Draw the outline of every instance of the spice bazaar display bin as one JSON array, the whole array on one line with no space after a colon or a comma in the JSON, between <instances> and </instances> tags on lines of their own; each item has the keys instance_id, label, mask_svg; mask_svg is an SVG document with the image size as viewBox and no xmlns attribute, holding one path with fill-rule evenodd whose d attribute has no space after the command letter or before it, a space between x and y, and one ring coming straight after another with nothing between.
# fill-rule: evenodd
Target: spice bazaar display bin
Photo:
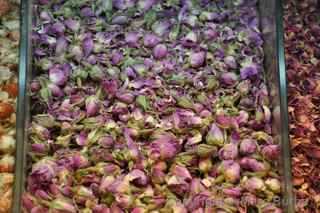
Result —
<instances>
[{"instance_id":1,"label":"spice bazaar display bin","mask_svg":"<svg viewBox=\"0 0 320 213\"><path fill-rule=\"evenodd\" d=\"M286 91L285 65L284 61L281 2L272 0L250 1L133 1L54 1L40 0L34 1L22 1L22 18L17 129L16 178L14 192L14 212L212 212L294 212L294 199L292 193Z\"/></svg>"}]
</instances>

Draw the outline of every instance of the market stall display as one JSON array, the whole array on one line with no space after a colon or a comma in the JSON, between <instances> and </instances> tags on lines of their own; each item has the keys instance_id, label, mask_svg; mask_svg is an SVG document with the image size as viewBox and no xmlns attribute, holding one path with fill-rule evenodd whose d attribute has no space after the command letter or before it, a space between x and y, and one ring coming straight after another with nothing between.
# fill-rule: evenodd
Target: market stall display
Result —
<instances>
[{"instance_id":1,"label":"market stall display","mask_svg":"<svg viewBox=\"0 0 320 213\"><path fill-rule=\"evenodd\" d=\"M33 51L32 82L30 86L32 122L29 127L29 162L26 192L23 197L24 211L29 212L146 212L151 211L172 212L200 212L207 211L228 212L247 211L281 212L280 207L272 200L281 195L281 179L277 164L281 146L273 140L271 124L272 120L272 108L263 71L264 52L256 1L153 1L52 1L40 0L35 2L32 39Z\"/></svg>"},{"instance_id":2,"label":"market stall display","mask_svg":"<svg viewBox=\"0 0 320 213\"><path fill-rule=\"evenodd\" d=\"M319 3L315 0L308 0L298 1L286 0L284 4L285 42L288 86L288 99L290 122L290 134L292 153L293 178L293 183L295 187L295 193L297 197L297 212L318 212L320 209L320 140L320 107L320 76L319 71L320 65L319 61L320 57L320 42Z\"/></svg>"},{"instance_id":3,"label":"market stall display","mask_svg":"<svg viewBox=\"0 0 320 213\"><path fill-rule=\"evenodd\" d=\"M18 95L17 75L19 55L18 53L19 45L19 6L11 2L0 0L0 196L0 212L5 213L10 212L12 201L12 188L14 181L14 162L16 126L16 116L15 112L17 95Z\"/></svg>"}]
</instances>

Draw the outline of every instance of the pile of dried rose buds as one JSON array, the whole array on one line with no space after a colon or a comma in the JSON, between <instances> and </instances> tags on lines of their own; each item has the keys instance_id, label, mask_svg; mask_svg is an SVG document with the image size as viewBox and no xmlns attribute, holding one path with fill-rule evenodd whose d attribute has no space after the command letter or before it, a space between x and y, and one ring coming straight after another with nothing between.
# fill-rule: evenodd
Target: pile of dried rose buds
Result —
<instances>
[{"instance_id":1,"label":"pile of dried rose buds","mask_svg":"<svg viewBox=\"0 0 320 213\"><path fill-rule=\"evenodd\" d=\"M30 86L32 122L29 131L29 155L30 161L26 192L23 197L25 212L84 212L103 213L130 212L134 213L153 212L195 213L208 212L281 212L278 204L272 201L280 195L280 177L277 167L279 148L271 136L271 108L267 88L262 74L264 57L256 1L246 1L170 0L166 1L148 0L77 0L61 1L37 0L34 5L33 40L33 79Z\"/></svg>"}]
</instances>

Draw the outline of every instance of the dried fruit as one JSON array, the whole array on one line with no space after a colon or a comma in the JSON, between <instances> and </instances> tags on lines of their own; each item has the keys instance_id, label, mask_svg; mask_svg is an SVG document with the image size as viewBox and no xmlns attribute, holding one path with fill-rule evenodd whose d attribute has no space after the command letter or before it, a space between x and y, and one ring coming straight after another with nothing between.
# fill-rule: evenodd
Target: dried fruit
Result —
<instances>
[{"instance_id":1,"label":"dried fruit","mask_svg":"<svg viewBox=\"0 0 320 213\"><path fill-rule=\"evenodd\" d=\"M14 111L14 109L12 105L11 104L2 102L1 104L0 102L0 119L5 119L9 118Z\"/></svg>"}]
</instances>

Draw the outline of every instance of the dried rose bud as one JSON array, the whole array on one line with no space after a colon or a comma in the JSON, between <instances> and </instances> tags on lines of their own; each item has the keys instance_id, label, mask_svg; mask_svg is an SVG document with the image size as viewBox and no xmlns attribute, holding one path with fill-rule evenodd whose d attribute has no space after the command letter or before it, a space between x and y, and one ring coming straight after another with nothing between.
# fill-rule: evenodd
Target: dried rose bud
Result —
<instances>
[{"instance_id":1,"label":"dried rose bud","mask_svg":"<svg viewBox=\"0 0 320 213\"><path fill-rule=\"evenodd\" d=\"M279 145L267 145L262 148L261 153L267 158L271 160L278 159L279 157L280 152L280 148Z\"/></svg>"},{"instance_id":2,"label":"dried rose bud","mask_svg":"<svg viewBox=\"0 0 320 213\"><path fill-rule=\"evenodd\" d=\"M265 185L262 179L257 177L252 177L250 178L245 180L244 184L244 188L248 190L248 191L253 193L260 192L264 190L265 190Z\"/></svg>"},{"instance_id":3,"label":"dried rose bud","mask_svg":"<svg viewBox=\"0 0 320 213\"><path fill-rule=\"evenodd\" d=\"M266 184L267 188L276 193L280 193L281 189L281 184L279 180L275 178L268 178L265 182L265 186Z\"/></svg>"},{"instance_id":4,"label":"dried rose bud","mask_svg":"<svg viewBox=\"0 0 320 213\"><path fill-rule=\"evenodd\" d=\"M111 148L113 146L114 142L113 138L110 136L105 136L99 139L99 144L104 148Z\"/></svg>"},{"instance_id":5,"label":"dried rose bud","mask_svg":"<svg viewBox=\"0 0 320 213\"><path fill-rule=\"evenodd\" d=\"M206 137L206 140L207 144L214 145L223 146L224 142L224 138L223 133L218 126L214 123L213 123L210 130L209 131Z\"/></svg>"},{"instance_id":6,"label":"dried rose bud","mask_svg":"<svg viewBox=\"0 0 320 213\"><path fill-rule=\"evenodd\" d=\"M208 173L212 168L212 163L211 158L204 158L206 159L201 159L199 162L199 170L204 173Z\"/></svg>"},{"instance_id":7,"label":"dried rose bud","mask_svg":"<svg viewBox=\"0 0 320 213\"><path fill-rule=\"evenodd\" d=\"M131 182L132 182L138 186L145 186L147 185L149 181L148 178L144 172L140 170L136 169L135 169L130 172L129 173L126 177L127 180Z\"/></svg>"},{"instance_id":8,"label":"dried rose bud","mask_svg":"<svg viewBox=\"0 0 320 213\"><path fill-rule=\"evenodd\" d=\"M166 57L166 56L168 52L167 47L163 44L158 44L158 45L154 47L153 51L153 55L156 59L160 59Z\"/></svg>"},{"instance_id":9,"label":"dried rose bud","mask_svg":"<svg viewBox=\"0 0 320 213\"><path fill-rule=\"evenodd\" d=\"M238 181L240 178L240 165L232 160L223 160L218 169L220 173L222 173L224 176L227 182L234 183L238 182Z\"/></svg>"},{"instance_id":10,"label":"dried rose bud","mask_svg":"<svg viewBox=\"0 0 320 213\"><path fill-rule=\"evenodd\" d=\"M31 127L32 133L36 134L41 140L48 140L50 137L50 133L48 129L34 122L32 122L32 126Z\"/></svg>"},{"instance_id":11,"label":"dried rose bud","mask_svg":"<svg viewBox=\"0 0 320 213\"><path fill-rule=\"evenodd\" d=\"M194 195L195 195L203 191L205 191L206 187L201 183L201 179L197 178L193 178L190 185L190 193Z\"/></svg>"},{"instance_id":12,"label":"dried rose bud","mask_svg":"<svg viewBox=\"0 0 320 213\"><path fill-rule=\"evenodd\" d=\"M237 82L238 81L238 77L235 73L231 72L226 72L228 73L223 73L220 77L220 81L222 84L227 86L230 87L234 86Z\"/></svg>"},{"instance_id":13,"label":"dried rose bud","mask_svg":"<svg viewBox=\"0 0 320 213\"><path fill-rule=\"evenodd\" d=\"M241 159L240 162L241 167L247 169L251 170L255 172L260 172L267 171L267 169L268 169L264 163L257 161L259 160L257 160L253 158L245 157Z\"/></svg>"},{"instance_id":14,"label":"dried rose bud","mask_svg":"<svg viewBox=\"0 0 320 213\"><path fill-rule=\"evenodd\" d=\"M87 134L83 132L81 132L81 133L77 135L75 139L77 144L80 146L85 146L87 142Z\"/></svg>"},{"instance_id":15,"label":"dried rose bud","mask_svg":"<svg viewBox=\"0 0 320 213\"><path fill-rule=\"evenodd\" d=\"M155 47L160 41L160 39L156 36L152 34L148 34L144 36L144 45L147 47Z\"/></svg>"},{"instance_id":16,"label":"dried rose bud","mask_svg":"<svg viewBox=\"0 0 320 213\"><path fill-rule=\"evenodd\" d=\"M204 63L205 61L206 53L204 52L198 52L196 53L192 53L190 56L189 62L190 64L193 68L197 68L201 67Z\"/></svg>"},{"instance_id":17,"label":"dried rose bud","mask_svg":"<svg viewBox=\"0 0 320 213\"><path fill-rule=\"evenodd\" d=\"M183 178L186 180L191 180L192 178L190 173L187 168L179 165L176 165L172 167L171 168L170 170L173 175Z\"/></svg>"},{"instance_id":18,"label":"dried rose bud","mask_svg":"<svg viewBox=\"0 0 320 213\"><path fill-rule=\"evenodd\" d=\"M95 116L98 112L100 108L99 100L94 96L90 96L86 98L86 112L89 117Z\"/></svg>"},{"instance_id":19,"label":"dried rose bud","mask_svg":"<svg viewBox=\"0 0 320 213\"><path fill-rule=\"evenodd\" d=\"M57 85L61 86L65 85L68 79L66 75L62 70L55 68L51 68L49 71L49 78L51 82Z\"/></svg>"},{"instance_id":20,"label":"dried rose bud","mask_svg":"<svg viewBox=\"0 0 320 213\"><path fill-rule=\"evenodd\" d=\"M51 203L51 208L54 210L63 211L69 213L76 213L77 211L75 206L74 206L72 201L68 199L60 198L58 198L54 200Z\"/></svg>"},{"instance_id":21,"label":"dried rose bud","mask_svg":"<svg viewBox=\"0 0 320 213\"><path fill-rule=\"evenodd\" d=\"M228 56L224 58L224 61L227 66L232 69L236 69L238 66L238 65L234 57L232 56Z\"/></svg>"},{"instance_id":22,"label":"dried rose bud","mask_svg":"<svg viewBox=\"0 0 320 213\"><path fill-rule=\"evenodd\" d=\"M53 177L54 178L56 175L56 170L57 166L55 162L51 160L47 159L42 159L42 160L33 165L30 177L31 178L33 183L35 184L50 183Z\"/></svg>"},{"instance_id":23,"label":"dried rose bud","mask_svg":"<svg viewBox=\"0 0 320 213\"><path fill-rule=\"evenodd\" d=\"M225 195L232 197L240 197L242 193L242 188L238 187L232 187L230 188L225 188L222 190Z\"/></svg>"},{"instance_id":24,"label":"dried rose bud","mask_svg":"<svg viewBox=\"0 0 320 213\"><path fill-rule=\"evenodd\" d=\"M219 151L219 156L221 160L232 160L236 158L237 158L238 154L238 148L237 144L231 143L227 144L225 144Z\"/></svg>"},{"instance_id":25,"label":"dried rose bud","mask_svg":"<svg viewBox=\"0 0 320 213\"><path fill-rule=\"evenodd\" d=\"M180 148L180 146L176 140L170 136L166 135L163 135L151 143L151 152L156 153L158 153L160 158L164 160L167 159L173 158L179 152Z\"/></svg>"},{"instance_id":26,"label":"dried rose bud","mask_svg":"<svg viewBox=\"0 0 320 213\"><path fill-rule=\"evenodd\" d=\"M257 148L257 144L255 140L251 139L245 139L241 141L240 146L240 152L243 154L251 154L255 152Z\"/></svg>"}]
</instances>

